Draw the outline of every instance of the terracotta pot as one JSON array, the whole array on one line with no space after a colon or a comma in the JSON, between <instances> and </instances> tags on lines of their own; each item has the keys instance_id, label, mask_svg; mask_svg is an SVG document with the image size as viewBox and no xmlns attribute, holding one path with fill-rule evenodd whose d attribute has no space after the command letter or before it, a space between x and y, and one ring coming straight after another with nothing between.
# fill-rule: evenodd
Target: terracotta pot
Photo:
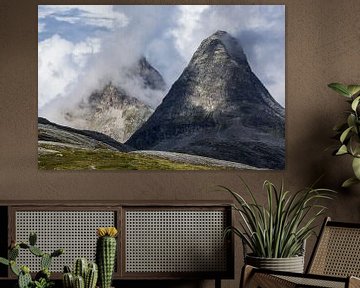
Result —
<instances>
[{"instance_id":1,"label":"terracotta pot","mask_svg":"<svg viewBox=\"0 0 360 288\"><path fill-rule=\"evenodd\" d=\"M257 257L249 255L246 255L245 259L245 263L252 266L260 268L272 270L277 271L282 271L302 273L304 272L304 256L298 256L286 258L269 258Z\"/></svg>"}]
</instances>

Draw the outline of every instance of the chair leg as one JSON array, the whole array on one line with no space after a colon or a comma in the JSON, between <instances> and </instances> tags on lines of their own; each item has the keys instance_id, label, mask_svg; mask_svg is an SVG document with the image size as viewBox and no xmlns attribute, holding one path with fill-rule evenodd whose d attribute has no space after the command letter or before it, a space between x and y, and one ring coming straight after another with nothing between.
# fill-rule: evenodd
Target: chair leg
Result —
<instances>
[{"instance_id":1,"label":"chair leg","mask_svg":"<svg viewBox=\"0 0 360 288\"><path fill-rule=\"evenodd\" d=\"M257 269L251 266L247 265L245 266L244 266L242 270L242 274L240 284L240 288L272 288L276 287L289 288L295 288L296 284L280 278L273 276L270 274L258 272L256 271ZM356 287L358 286L354 286L354 288Z\"/></svg>"},{"instance_id":2,"label":"chair leg","mask_svg":"<svg viewBox=\"0 0 360 288\"><path fill-rule=\"evenodd\" d=\"M254 269L255 268L249 265L244 265L244 268L243 266L241 276L239 288L245 288L249 285Z\"/></svg>"}]
</instances>

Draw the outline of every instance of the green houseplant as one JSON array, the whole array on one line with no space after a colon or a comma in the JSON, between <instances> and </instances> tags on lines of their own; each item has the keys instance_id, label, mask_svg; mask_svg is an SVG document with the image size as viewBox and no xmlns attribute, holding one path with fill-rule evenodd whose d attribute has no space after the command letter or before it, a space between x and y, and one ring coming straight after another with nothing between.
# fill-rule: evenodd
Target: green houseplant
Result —
<instances>
[{"instance_id":1,"label":"green houseplant","mask_svg":"<svg viewBox=\"0 0 360 288\"><path fill-rule=\"evenodd\" d=\"M350 108L347 112L347 118L345 122L338 125L334 128L337 134L336 136L339 140L339 145L335 151L334 150L334 155L340 156L341 155L349 155L353 158L352 162L352 166L354 174L354 177L352 177L343 182L342 186L345 187L360 183L360 109L359 105L360 99L360 85L346 85L339 83L332 83L328 85L328 86L339 94L345 97L347 102L350 104Z\"/></svg>"},{"instance_id":2,"label":"green houseplant","mask_svg":"<svg viewBox=\"0 0 360 288\"><path fill-rule=\"evenodd\" d=\"M304 243L314 232L316 220L324 213L326 207L317 203L320 199L331 199L331 196L334 191L326 189L305 188L295 193L290 193L290 191L285 191L283 183L279 189L269 181L264 181L264 186L267 196L267 202L265 206L260 204L247 184L242 180L246 192L252 201L246 201L245 198L238 193L226 187L220 186L234 197L236 203L232 206L238 213L240 217L239 223L240 227L230 227L225 231L226 233L232 232L241 238L245 247L248 247L251 253L245 255L245 263L253 266L275 270L284 270L294 272L303 272L304 260Z\"/></svg>"}]
</instances>

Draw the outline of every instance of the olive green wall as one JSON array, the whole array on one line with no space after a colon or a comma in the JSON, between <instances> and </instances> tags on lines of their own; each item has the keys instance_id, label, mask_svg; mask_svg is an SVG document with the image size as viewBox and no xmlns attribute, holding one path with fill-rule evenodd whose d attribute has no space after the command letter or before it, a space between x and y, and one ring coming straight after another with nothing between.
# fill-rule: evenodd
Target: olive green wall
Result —
<instances>
[{"instance_id":1,"label":"olive green wall","mask_svg":"<svg viewBox=\"0 0 360 288\"><path fill-rule=\"evenodd\" d=\"M351 164L346 157L334 158L324 149L331 144L332 127L343 117L343 111L346 107L343 99L328 89L327 84L331 82L360 83L360 23L357 19L360 14L360 2L356 0L344 0L234 1L220 2L198 1L199 4L286 4L286 170L274 172L157 172L45 172L37 170L37 4L54 3L50 1L40 1L28 0L21 4L8 0L0 0L0 200L99 200L207 200L230 199L227 195L215 191L210 187L215 184L222 184L235 188L240 184L237 176L241 175L257 192L257 196L264 200L265 196L261 190L262 182L267 178L279 184L282 178L288 188L294 190L309 184L325 172L321 185L339 190L338 199L332 202L328 214L337 220L360 222L360 186L345 190L339 188L341 181L351 174ZM239 278L238 272L235 281L224 281L225 287L237 287ZM85 3L89 4L100 1L57 1L65 4ZM240 253L237 252L236 270L241 266ZM114 3L141 3L137 1L110 1ZM213 286L212 282L205 282L202 286ZM147 1L146 3L166 3L158 1ZM168 4L181 3L176 1L167 1Z\"/></svg>"}]
</instances>

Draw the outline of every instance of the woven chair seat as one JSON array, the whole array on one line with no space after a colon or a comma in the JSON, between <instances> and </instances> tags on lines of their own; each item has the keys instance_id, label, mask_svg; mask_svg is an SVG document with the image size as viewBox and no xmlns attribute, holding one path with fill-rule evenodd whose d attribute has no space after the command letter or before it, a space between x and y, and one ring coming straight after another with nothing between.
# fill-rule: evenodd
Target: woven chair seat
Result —
<instances>
[{"instance_id":1,"label":"woven chair seat","mask_svg":"<svg viewBox=\"0 0 360 288\"><path fill-rule=\"evenodd\" d=\"M243 268L242 280L240 284L242 288L253 287L258 288L287 287L315 287L338 288L351 288L360 287L360 224L336 222L331 221L330 218L326 218L323 225L308 267L305 274L274 271L254 268L248 265Z\"/></svg>"}]
</instances>

